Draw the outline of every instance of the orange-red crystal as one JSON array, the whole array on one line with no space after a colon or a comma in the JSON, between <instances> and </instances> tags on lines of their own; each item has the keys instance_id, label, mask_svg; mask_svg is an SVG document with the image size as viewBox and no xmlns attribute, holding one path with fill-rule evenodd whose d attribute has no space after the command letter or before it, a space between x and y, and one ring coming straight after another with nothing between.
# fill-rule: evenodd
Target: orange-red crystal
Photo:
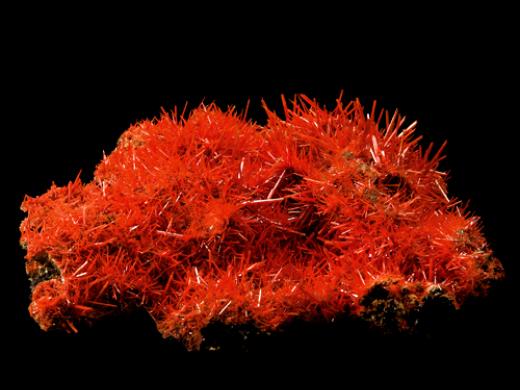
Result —
<instances>
[{"instance_id":1,"label":"orange-red crystal","mask_svg":"<svg viewBox=\"0 0 520 390\"><path fill-rule=\"evenodd\" d=\"M374 110L367 114L359 102L340 103L331 112L304 96L298 96L290 110L284 103L285 115L283 119L267 109L268 123L261 127L230 110L223 112L214 105L197 107L186 119L164 113L160 119L138 123L123 133L115 150L98 164L93 181L84 185L79 178L63 187L54 186L42 196L26 198L22 207L28 214L21 227L23 244L27 249L27 270L34 283L30 313L43 329L59 327L75 331L78 323L136 306L147 309L162 334L183 340L190 349L199 347L202 329L214 320L229 324L252 323L263 330L273 329L295 317L309 318L320 316L330 319L346 310L357 316L369 310L364 299L374 286L382 286L407 310L414 310L432 290L440 291L457 306L501 276L500 263L494 259L480 231L477 218L468 214L456 199L448 197L446 174L438 170L441 150L433 155L432 146L423 152L414 133L415 125L405 126L403 118Z\"/></svg>"}]
</instances>

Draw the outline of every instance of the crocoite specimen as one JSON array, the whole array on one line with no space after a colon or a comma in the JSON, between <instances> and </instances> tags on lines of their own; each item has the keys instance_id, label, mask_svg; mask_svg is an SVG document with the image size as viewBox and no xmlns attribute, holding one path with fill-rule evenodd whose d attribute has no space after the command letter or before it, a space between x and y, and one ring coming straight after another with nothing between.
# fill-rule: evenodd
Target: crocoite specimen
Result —
<instances>
[{"instance_id":1,"label":"crocoite specimen","mask_svg":"<svg viewBox=\"0 0 520 390\"><path fill-rule=\"evenodd\" d=\"M502 277L501 263L494 259L479 229L477 218L469 215L446 191L446 174L437 170L442 148L433 157L431 145L423 154L414 133L415 123L403 128L404 118L374 111L367 115L358 100L329 111L304 96L297 97L292 109L285 108L285 120L268 110L267 126L253 124L231 111L223 112L214 105L200 106L185 119L165 114L159 119L135 124L122 135L116 149L98 165L93 181L84 185L79 178L63 187L54 186L43 196L26 198L22 207L28 214L21 227L23 245L27 248L27 270L33 286L30 314L44 330L55 327L76 331L76 324L136 306L147 309L162 334L183 340L189 348L197 348L202 341L201 330L213 321L229 324L251 323L263 330L272 330L294 317L310 319L320 316L329 319L347 311L378 325L407 329L415 324L410 320L431 296L444 296L457 307L469 296L484 292L491 281Z\"/></svg>"}]
</instances>

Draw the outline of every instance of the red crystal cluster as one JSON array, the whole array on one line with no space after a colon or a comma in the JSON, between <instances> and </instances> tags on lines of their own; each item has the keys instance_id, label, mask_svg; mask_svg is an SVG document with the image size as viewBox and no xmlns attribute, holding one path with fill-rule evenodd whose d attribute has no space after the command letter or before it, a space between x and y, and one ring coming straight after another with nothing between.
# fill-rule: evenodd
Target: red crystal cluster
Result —
<instances>
[{"instance_id":1,"label":"red crystal cluster","mask_svg":"<svg viewBox=\"0 0 520 390\"><path fill-rule=\"evenodd\" d=\"M457 307L469 296L487 288L490 281L501 277L501 264L493 258L479 229L478 221L447 194L445 173L438 170L442 148L433 155L431 146L423 153L414 134L415 123L403 128L404 118L372 109L368 115L358 101L338 105L331 112L304 96L298 96L290 110L284 102L285 119L268 110L267 126L253 124L231 110L224 112L213 105L197 107L187 119L164 113L160 119L138 123L123 133L115 150L98 164L93 181L84 185L79 178L63 187L54 186L44 195L24 199L23 208L28 214L21 227L23 244L27 249L27 271L33 283L30 313L43 329L59 327L74 331L78 323L136 306L147 309L162 334L183 340L189 348L197 348L202 341L201 330L213 321L229 324L251 323L263 330L273 329L294 317L307 318L322 316L328 319L346 311L383 325L389 310L402 328L407 328L406 314L419 308L430 294L443 294ZM384 296L369 298L376 287L385 291Z\"/></svg>"}]
</instances>

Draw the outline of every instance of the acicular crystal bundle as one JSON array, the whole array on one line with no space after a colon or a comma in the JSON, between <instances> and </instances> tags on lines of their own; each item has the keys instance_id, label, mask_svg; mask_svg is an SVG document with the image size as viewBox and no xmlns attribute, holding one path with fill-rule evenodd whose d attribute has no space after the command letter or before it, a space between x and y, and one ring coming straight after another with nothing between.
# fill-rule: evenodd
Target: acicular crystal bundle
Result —
<instances>
[{"instance_id":1,"label":"acicular crystal bundle","mask_svg":"<svg viewBox=\"0 0 520 390\"><path fill-rule=\"evenodd\" d=\"M27 248L26 267L33 286L30 313L44 331L55 327L77 332L77 324L137 307L146 309L164 336L181 339L189 349L198 348L202 341L201 329L215 322L232 325L251 323L262 331L273 330L295 318L331 320L345 311L381 327L414 328L414 314L433 296L443 296L457 308L470 296L485 293L491 281L502 278L502 265L493 256L480 230L478 218L469 214L460 201L448 195L445 173L438 169L443 147L434 153L432 145L423 151L415 134L415 123L407 125L402 117L375 110L367 114L358 100L344 105L340 100L331 112L305 96L298 96L290 109L284 104L284 118L267 109L268 121L264 127L251 122L232 110L222 111L213 104L195 109L185 118L164 113L159 119L137 123L122 135L115 150L101 160L90 183L82 183L79 178L61 187L53 185L47 193L37 197L26 197L21 208L28 213L21 227L21 243Z\"/></svg>"}]
</instances>

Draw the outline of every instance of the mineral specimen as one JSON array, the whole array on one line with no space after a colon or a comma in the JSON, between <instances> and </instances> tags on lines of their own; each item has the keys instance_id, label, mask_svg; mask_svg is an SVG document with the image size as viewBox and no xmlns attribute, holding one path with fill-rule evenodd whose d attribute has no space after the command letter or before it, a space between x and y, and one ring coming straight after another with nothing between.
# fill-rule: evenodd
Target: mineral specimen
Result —
<instances>
[{"instance_id":1,"label":"mineral specimen","mask_svg":"<svg viewBox=\"0 0 520 390\"><path fill-rule=\"evenodd\" d=\"M331 320L345 311L381 327L412 328L414 315L433 296L443 296L458 308L467 297L485 292L491 281L502 278L501 263L493 257L480 230L478 219L447 194L446 173L437 170L443 147L434 153L431 145L423 152L415 135L415 122L405 127L403 118L374 109L368 115L358 100L344 105L340 100L331 112L304 96L297 96L290 110L285 102L283 120L267 108L268 122L264 127L250 122L232 110L222 111L213 104L195 109L187 118L165 113L157 120L140 122L123 133L115 150L98 164L93 181L84 185L79 178L63 187L52 186L46 194L25 199L21 208L29 214L21 226L21 243L27 248L26 268L33 287L30 313L43 330L55 327L77 332L77 324L138 306L147 310L164 336L183 340L189 349L197 349L202 341L201 330L211 323L236 324L252 323L261 330L272 330L294 318L311 319L319 317Z\"/></svg>"}]
</instances>

